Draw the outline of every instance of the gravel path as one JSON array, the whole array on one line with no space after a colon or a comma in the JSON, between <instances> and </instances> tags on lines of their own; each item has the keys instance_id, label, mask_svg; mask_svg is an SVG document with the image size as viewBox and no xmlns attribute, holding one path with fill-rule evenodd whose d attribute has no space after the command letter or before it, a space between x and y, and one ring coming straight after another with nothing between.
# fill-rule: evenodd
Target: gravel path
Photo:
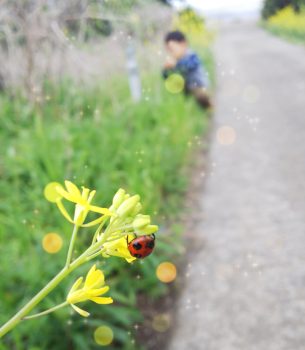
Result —
<instances>
[{"instance_id":1,"label":"gravel path","mask_svg":"<svg viewBox=\"0 0 305 350\"><path fill-rule=\"evenodd\" d=\"M288 43L269 34L252 23L241 23L222 24L215 47L217 63L218 87L212 142L206 179L202 187L201 201L194 230L189 235L196 238L194 253L189 256L190 263L186 272L185 285L178 303L177 322L169 350L305 350L305 48ZM224 126L228 126L234 129L219 129ZM228 146L221 143L233 143Z\"/></svg>"}]
</instances>

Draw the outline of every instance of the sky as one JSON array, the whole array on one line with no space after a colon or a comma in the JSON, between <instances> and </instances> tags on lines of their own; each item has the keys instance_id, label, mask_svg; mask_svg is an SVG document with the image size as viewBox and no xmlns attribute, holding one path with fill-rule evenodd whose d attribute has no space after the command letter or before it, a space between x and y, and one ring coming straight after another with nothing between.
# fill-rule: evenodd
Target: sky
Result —
<instances>
[{"instance_id":1,"label":"sky","mask_svg":"<svg viewBox=\"0 0 305 350\"><path fill-rule=\"evenodd\" d=\"M185 0L186 3L196 8L202 10L206 14L215 14L230 13L234 14L252 12L258 12L262 5L263 0Z\"/></svg>"}]
</instances>

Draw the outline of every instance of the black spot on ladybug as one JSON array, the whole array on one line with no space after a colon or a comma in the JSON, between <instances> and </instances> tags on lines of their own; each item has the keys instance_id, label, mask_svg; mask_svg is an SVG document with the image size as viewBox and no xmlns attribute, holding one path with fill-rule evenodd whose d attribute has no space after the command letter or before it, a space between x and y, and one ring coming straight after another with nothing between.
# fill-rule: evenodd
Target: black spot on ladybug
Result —
<instances>
[{"instance_id":1,"label":"black spot on ladybug","mask_svg":"<svg viewBox=\"0 0 305 350\"><path fill-rule=\"evenodd\" d=\"M137 243L133 243L133 248L137 250L139 250L143 247L142 246L139 242L135 242Z\"/></svg>"},{"instance_id":2,"label":"black spot on ladybug","mask_svg":"<svg viewBox=\"0 0 305 350\"><path fill-rule=\"evenodd\" d=\"M132 255L136 258L142 258L142 255L140 254L134 254Z\"/></svg>"},{"instance_id":3,"label":"black spot on ladybug","mask_svg":"<svg viewBox=\"0 0 305 350\"><path fill-rule=\"evenodd\" d=\"M155 244L154 241L154 240L147 242L146 247L146 248L153 249Z\"/></svg>"}]
</instances>

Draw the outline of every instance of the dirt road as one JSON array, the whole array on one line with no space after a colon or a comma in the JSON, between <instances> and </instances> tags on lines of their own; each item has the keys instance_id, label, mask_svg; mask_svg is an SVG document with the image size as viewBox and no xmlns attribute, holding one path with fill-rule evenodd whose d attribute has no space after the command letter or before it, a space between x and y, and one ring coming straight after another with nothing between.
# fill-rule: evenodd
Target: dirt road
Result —
<instances>
[{"instance_id":1,"label":"dirt road","mask_svg":"<svg viewBox=\"0 0 305 350\"><path fill-rule=\"evenodd\" d=\"M185 285L178 303L177 322L169 350L305 350L305 48L272 36L252 23L227 23L221 27L215 47L218 87L212 141L206 178L202 183L201 204L198 209L198 219L192 234L197 248L189 257L189 266L186 272Z\"/></svg>"}]
</instances>

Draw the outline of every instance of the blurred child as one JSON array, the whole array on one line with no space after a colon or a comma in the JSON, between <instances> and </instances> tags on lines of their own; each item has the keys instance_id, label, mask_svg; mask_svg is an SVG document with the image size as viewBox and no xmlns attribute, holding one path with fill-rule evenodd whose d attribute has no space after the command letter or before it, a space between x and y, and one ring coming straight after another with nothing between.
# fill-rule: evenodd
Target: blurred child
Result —
<instances>
[{"instance_id":1,"label":"blurred child","mask_svg":"<svg viewBox=\"0 0 305 350\"><path fill-rule=\"evenodd\" d=\"M165 37L165 43L167 51L170 55L167 59L164 66L163 75L165 79L173 73L180 73L185 80L184 91L186 95L191 94L194 96L198 104L203 108L208 108L212 107L211 101L207 90L208 86L208 80L207 75L199 58L189 47L186 38L182 32L178 31L171 31Z\"/></svg>"}]
</instances>

